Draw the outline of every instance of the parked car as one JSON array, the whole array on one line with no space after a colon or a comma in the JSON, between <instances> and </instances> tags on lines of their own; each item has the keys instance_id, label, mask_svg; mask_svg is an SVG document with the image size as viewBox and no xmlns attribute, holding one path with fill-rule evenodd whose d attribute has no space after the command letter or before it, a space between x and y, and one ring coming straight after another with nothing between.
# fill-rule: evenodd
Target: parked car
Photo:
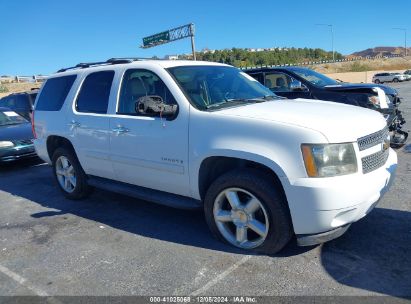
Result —
<instances>
[{"instance_id":1,"label":"parked car","mask_svg":"<svg viewBox=\"0 0 411 304\"><path fill-rule=\"evenodd\" d=\"M384 118L377 111L328 102L314 102L304 99L290 101L278 97L250 76L231 66L211 62L111 59L106 62L83 64L61 70L47 79L36 100L33 117L36 150L40 157L53 166L53 173L59 188L68 199L80 199L88 196L90 187L102 188L174 207L189 208L204 208L206 220L211 230L218 238L242 249L270 253L280 251L295 234L299 245L311 245L327 241L343 234L351 224L370 212L390 186L397 163L396 152L389 147L389 136Z\"/></svg>"},{"instance_id":2,"label":"parked car","mask_svg":"<svg viewBox=\"0 0 411 304\"><path fill-rule=\"evenodd\" d=\"M402 130L405 121L398 107L401 102L396 90L387 86L372 84L355 84L340 82L307 68L295 67L281 67L277 68L256 68L243 70L248 74L270 89L274 94L291 99L299 98L324 100L358 106L375 110L381 113L385 117L391 136L391 143L392 147L401 147L407 141L408 133Z\"/></svg>"},{"instance_id":3,"label":"parked car","mask_svg":"<svg viewBox=\"0 0 411 304\"><path fill-rule=\"evenodd\" d=\"M372 79L372 82L378 84L386 82L401 82L407 80L407 76L403 75L405 74L397 73L378 73L374 75Z\"/></svg>"},{"instance_id":4,"label":"parked car","mask_svg":"<svg viewBox=\"0 0 411 304\"><path fill-rule=\"evenodd\" d=\"M408 81L411 80L411 70L407 70L403 73L406 77L407 82Z\"/></svg>"},{"instance_id":5,"label":"parked car","mask_svg":"<svg viewBox=\"0 0 411 304\"><path fill-rule=\"evenodd\" d=\"M24 118L12 110L5 108L0 108L0 164L26 158L32 158L37 156L34 149L33 140L34 137L31 124Z\"/></svg>"},{"instance_id":6,"label":"parked car","mask_svg":"<svg viewBox=\"0 0 411 304\"><path fill-rule=\"evenodd\" d=\"M11 94L7 96L0 99L0 107L5 107L10 109L14 111L25 118L30 121L31 119L31 114L33 109L33 105L39 89L34 89L27 92L17 93Z\"/></svg>"}]
</instances>

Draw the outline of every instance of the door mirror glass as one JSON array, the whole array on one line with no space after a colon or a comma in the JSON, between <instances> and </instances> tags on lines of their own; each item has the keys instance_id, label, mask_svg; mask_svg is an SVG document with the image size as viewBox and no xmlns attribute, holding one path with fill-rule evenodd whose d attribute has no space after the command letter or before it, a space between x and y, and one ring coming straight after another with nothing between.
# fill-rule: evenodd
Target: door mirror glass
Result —
<instances>
[{"instance_id":1,"label":"door mirror glass","mask_svg":"<svg viewBox=\"0 0 411 304\"><path fill-rule=\"evenodd\" d=\"M162 97L154 95L149 96L144 96L139 98L135 104L135 109L136 113L141 113L139 114L150 116L173 117L176 115L178 107L177 104L168 104L163 101Z\"/></svg>"},{"instance_id":2,"label":"door mirror glass","mask_svg":"<svg viewBox=\"0 0 411 304\"><path fill-rule=\"evenodd\" d=\"M291 83L290 84L290 90L294 92L300 92L307 91L307 87L300 82L300 81L293 79Z\"/></svg>"}]
</instances>

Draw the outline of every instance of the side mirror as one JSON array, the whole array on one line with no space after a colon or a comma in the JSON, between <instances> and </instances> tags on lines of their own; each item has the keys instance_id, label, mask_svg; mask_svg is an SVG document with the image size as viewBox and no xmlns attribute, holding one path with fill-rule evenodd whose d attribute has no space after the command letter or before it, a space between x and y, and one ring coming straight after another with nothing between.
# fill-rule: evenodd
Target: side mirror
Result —
<instances>
[{"instance_id":1,"label":"side mirror","mask_svg":"<svg viewBox=\"0 0 411 304\"><path fill-rule=\"evenodd\" d=\"M170 105L166 104L160 96L143 96L138 99L135 105L135 109L136 113L153 116L172 117L177 113L178 105Z\"/></svg>"},{"instance_id":2,"label":"side mirror","mask_svg":"<svg viewBox=\"0 0 411 304\"><path fill-rule=\"evenodd\" d=\"M300 81L294 80L290 83L290 90L293 91L306 91L307 89Z\"/></svg>"}]
</instances>

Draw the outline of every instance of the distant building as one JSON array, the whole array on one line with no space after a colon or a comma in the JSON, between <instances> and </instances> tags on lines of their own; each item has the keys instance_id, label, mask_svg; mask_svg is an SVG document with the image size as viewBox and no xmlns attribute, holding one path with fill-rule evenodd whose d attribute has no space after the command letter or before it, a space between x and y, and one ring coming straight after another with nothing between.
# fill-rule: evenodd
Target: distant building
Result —
<instances>
[{"instance_id":1,"label":"distant building","mask_svg":"<svg viewBox=\"0 0 411 304\"><path fill-rule=\"evenodd\" d=\"M165 55L164 59L169 60L178 60L178 55Z\"/></svg>"}]
</instances>

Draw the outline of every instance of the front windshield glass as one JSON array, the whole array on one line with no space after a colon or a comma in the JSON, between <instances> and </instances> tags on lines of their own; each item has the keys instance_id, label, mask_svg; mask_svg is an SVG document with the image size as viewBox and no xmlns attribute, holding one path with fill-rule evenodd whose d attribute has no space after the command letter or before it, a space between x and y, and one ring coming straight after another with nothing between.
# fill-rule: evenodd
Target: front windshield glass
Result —
<instances>
[{"instance_id":1,"label":"front windshield glass","mask_svg":"<svg viewBox=\"0 0 411 304\"><path fill-rule=\"evenodd\" d=\"M258 102L263 102L267 100L271 100L278 97L252 77L242 72L237 68L226 66L180 66L167 69L176 80L195 107L201 110L206 110Z\"/></svg>"},{"instance_id":2,"label":"front windshield glass","mask_svg":"<svg viewBox=\"0 0 411 304\"><path fill-rule=\"evenodd\" d=\"M309 69L297 69L292 71L314 85L322 87L326 86L339 85L341 84L335 80L328 77L322 74L321 74Z\"/></svg>"},{"instance_id":3,"label":"front windshield glass","mask_svg":"<svg viewBox=\"0 0 411 304\"><path fill-rule=\"evenodd\" d=\"M23 123L28 122L28 121L13 111L5 110L0 110L0 126L11 125L19 124Z\"/></svg>"}]
</instances>

